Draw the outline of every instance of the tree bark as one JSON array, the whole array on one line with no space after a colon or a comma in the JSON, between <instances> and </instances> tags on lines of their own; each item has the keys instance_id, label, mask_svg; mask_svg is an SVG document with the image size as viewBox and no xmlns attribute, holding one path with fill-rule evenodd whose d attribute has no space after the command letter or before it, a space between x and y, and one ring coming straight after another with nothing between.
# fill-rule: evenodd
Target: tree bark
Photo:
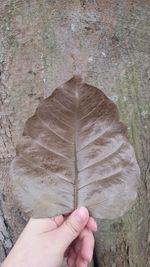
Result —
<instances>
[{"instance_id":1,"label":"tree bark","mask_svg":"<svg viewBox=\"0 0 150 267\"><path fill-rule=\"evenodd\" d=\"M20 211L15 206L10 188L9 165L15 154L15 146L22 133L25 120L33 114L39 102L50 94L56 86L60 85L77 73L81 73L86 82L99 88L118 105L121 120L127 124L129 132L129 138L134 147L141 170L141 180L137 200L133 208L122 217L115 220L98 220L98 231L95 236L96 242L94 261L95 266L118 267L148 267L148 239L149 221L148 204L150 189L149 182L150 156L150 145L149 138L150 134L149 115L150 88L149 84L150 76L149 54L150 50L149 41L149 1L131 0L120 1L102 0L69 1L29 0L0 0L0 263L4 259L26 223Z\"/></svg>"}]
</instances>

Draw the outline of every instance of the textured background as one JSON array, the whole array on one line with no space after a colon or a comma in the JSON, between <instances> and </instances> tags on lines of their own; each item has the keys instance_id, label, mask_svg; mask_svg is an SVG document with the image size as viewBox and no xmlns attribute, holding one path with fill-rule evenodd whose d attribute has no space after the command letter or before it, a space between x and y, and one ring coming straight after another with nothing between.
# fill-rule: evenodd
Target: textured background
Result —
<instances>
[{"instance_id":1,"label":"textured background","mask_svg":"<svg viewBox=\"0 0 150 267\"><path fill-rule=\"evenodd\" d=\"M99 230L96 237L95 266L118 267L144 267L148 266L148 224L149 220L148 213L148 199L150 191L148 176L150 167L150 143L149 139L150 133L150 110L149 106L150 98L150 63L149 59L150 49L150 42L149 37L150 25L148 20L150 16L150 1L146 0L92 0L73 1L37 0L0 0L0 262L4 259L25 223L20 211L14 205L10 188L9 168L10 162L15 155L15 146L23 130L25 120L34 113L36 107L41 100L51 94L54 89L77 73L82 73L85 81L103 90L118 106L121 118L128 126L130 142L134 145L137 158L141 168L141 182L137 200L132 210L117 220L103 220L98 222Z\"/></svg>"}]
</instances>

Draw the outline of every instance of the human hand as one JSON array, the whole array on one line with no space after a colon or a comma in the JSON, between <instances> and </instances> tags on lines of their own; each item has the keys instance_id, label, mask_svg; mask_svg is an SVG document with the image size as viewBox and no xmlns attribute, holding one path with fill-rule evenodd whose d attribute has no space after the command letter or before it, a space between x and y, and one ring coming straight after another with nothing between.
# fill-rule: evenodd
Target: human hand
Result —
<instances>
[{"instance_id":1,"label":"human hand","mask_svg":"<svg viewBox=\"0 0 150 267\"><path fill-rule=\"evenodd\" d=\"M60 267L63 261L64 256L67 256L68 267L72 267L74 266L79 267L86 267L91 260L93 254L94 242L93 231L96 231L97 227L95 220L91 217L90 217L87 208L81 207L73 212L66 220L62 215L49 219L30 219L27 225L23 231L15 245L3 263L1 267Z\"/></svg>"}]
</instances>

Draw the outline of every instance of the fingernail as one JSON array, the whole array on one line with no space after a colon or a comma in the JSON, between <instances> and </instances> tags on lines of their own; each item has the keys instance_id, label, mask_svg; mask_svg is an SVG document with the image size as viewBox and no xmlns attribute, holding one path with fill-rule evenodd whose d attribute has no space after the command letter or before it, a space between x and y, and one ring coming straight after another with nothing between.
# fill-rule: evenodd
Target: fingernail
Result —
<instances>
[{"instance_id":1,"label":"fingernail","mask_svg":"<svg viewBox=\"0 0 150 267\"><path fill-rule=\"evenodd\" d=\"M80 223L83 223L86 219L88 216L88 211L85 207L81 207L79 208L73 212L72 216Z\"/></svg>"},{"instance_id":2,"label":"fingernail","mask_svg":"<svg viewBox=\"0 0 150 267\"><path fill-rule=\"evenodd\" d=\"M89 252L89 262L91 262L93 255L93 247Z\"/></svg>"},{"instance_id":3,"label":"fingernail","mask_svg":"<svg viewBox=\"0 0 150 267\"><path fill-rule=\"evenodd\" d=\"M97 229L97 224L95 220L93 218L94 224L94 228L95 228L94 230L96 233Z\"/></svg>"}]
</instances>

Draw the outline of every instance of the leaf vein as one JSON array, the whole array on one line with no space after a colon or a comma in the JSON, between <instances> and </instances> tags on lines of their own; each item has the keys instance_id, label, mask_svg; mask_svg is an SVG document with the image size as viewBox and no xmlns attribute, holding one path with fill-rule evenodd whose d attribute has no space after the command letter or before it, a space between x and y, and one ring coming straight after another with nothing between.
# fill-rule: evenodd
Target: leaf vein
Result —
<instances>
[{"instance_id":1,"label":"leaf vein","mask_svg":"<svg viewBox=\"0 0 150 267\"><path fill-rule=\"evenodd\" d=\"M57 98L54 98L58 104L70 112L73 113L73 111L60 102Z\"/></svg>"},{"instance_id":2,"label":"leaf vein","mask_svg":"<svg viewBox=\"0 0 150 267\"><path fill-rule=\"evenodd\" d=\"M32 163L28 160L22 155L19 155L19 157L26 161L30 166L32 169L36 169L39 168L47 172L48 174L48 172L44 167L40 166L39 166L36 164L32 162ZM62 180L66 181L66 182L71 184L74 185L74 183L65 178L65 177L57 175L52 173L52 174L58 178L58 179L62 179ZM50 173L49 174L50 176Z\"/></svg>"},{"instance_id":3,"label":"leaf vein","mask_svg":"<svg viewBox=\"0 0 150 267\"><path fill-rule=\"evenodd\" d=\"M103 161L107 159L113 155L120 150L120 149L124 143L123 141L120 146L114 151L112 152L114 153L109 154L105 157L96 162L95 162L88 166L80 170L80 172L84 171L84 170L89 168L97 164L97 163L101 163Z\"/></svg>"},{"instance_id":4,"label":"leaf vein","mask_svg":"<svg viewBox=\"0 0 150 267\"><path fill-rule=\"evenodd\" d=\"M105 180L109 179L115 175L119 175L117 174L121 173L122 169L120 169L120 170L108 176L104 177L101 179L95 180L91 182L90 182L87 184L80 187L79 186L79 190L80 190L85 187L89 186L91 184L95 183L99 181L99 182L103 182Z\"/></svg>"},{"instance_id":5,"label":"leaf vein","mask_svg":"<svg viewBox=\"0 0 150 267\"><path fill-rule=\"evenodd\" d=\"M98 105L88 112L88 114L87 114L80 119L79 121L80 121L86 118L94 111L101 106L101 105L105 100L104 98Z\"/></svg>"},{"instance_id":6,"label":"leaf vein","mask_svg":"<svg viewBox=\"0 0 150 267\"><path fill-rule=\"evenodd\" d=\"M86 147L94 142L98 139L100 138L105 134L106 134L107 131L111 128L113 124L116 120L113 120L111 124L106 128L104 132L103 132L97 137L91 141L79 150L77 151L80 152L81 151ZM90 127L91 127L91 126L90 125Z\"/></svg>"},{"instance_id":7,"label":"leaf vein","mask_svg":"<svg viewBox=\"0 0 150 267\"><path fill-rule=\"evenodd\" d=\"M41 120L41 118L38 113L37 115L39 119L47 129L57 136L64 141L70 144L74 144L73 143L64 138L57 133L48 126L43 120L42 118Z\"/></svg>"},{"instance_id":8,"label":"leaf vein","mask_svg":"<svg viewBox=\"0 0 150 267\"><path fill-rule=\"evenodd\" d=\"M38 144L40 146L48 151L60 156L64 158L74 162L74 161L64 155L60 153L55 151L56 150L50 149L44 145L40 142L39 142L35 139L33 139L34 143Z\"/></svg>"}]
</instances>

